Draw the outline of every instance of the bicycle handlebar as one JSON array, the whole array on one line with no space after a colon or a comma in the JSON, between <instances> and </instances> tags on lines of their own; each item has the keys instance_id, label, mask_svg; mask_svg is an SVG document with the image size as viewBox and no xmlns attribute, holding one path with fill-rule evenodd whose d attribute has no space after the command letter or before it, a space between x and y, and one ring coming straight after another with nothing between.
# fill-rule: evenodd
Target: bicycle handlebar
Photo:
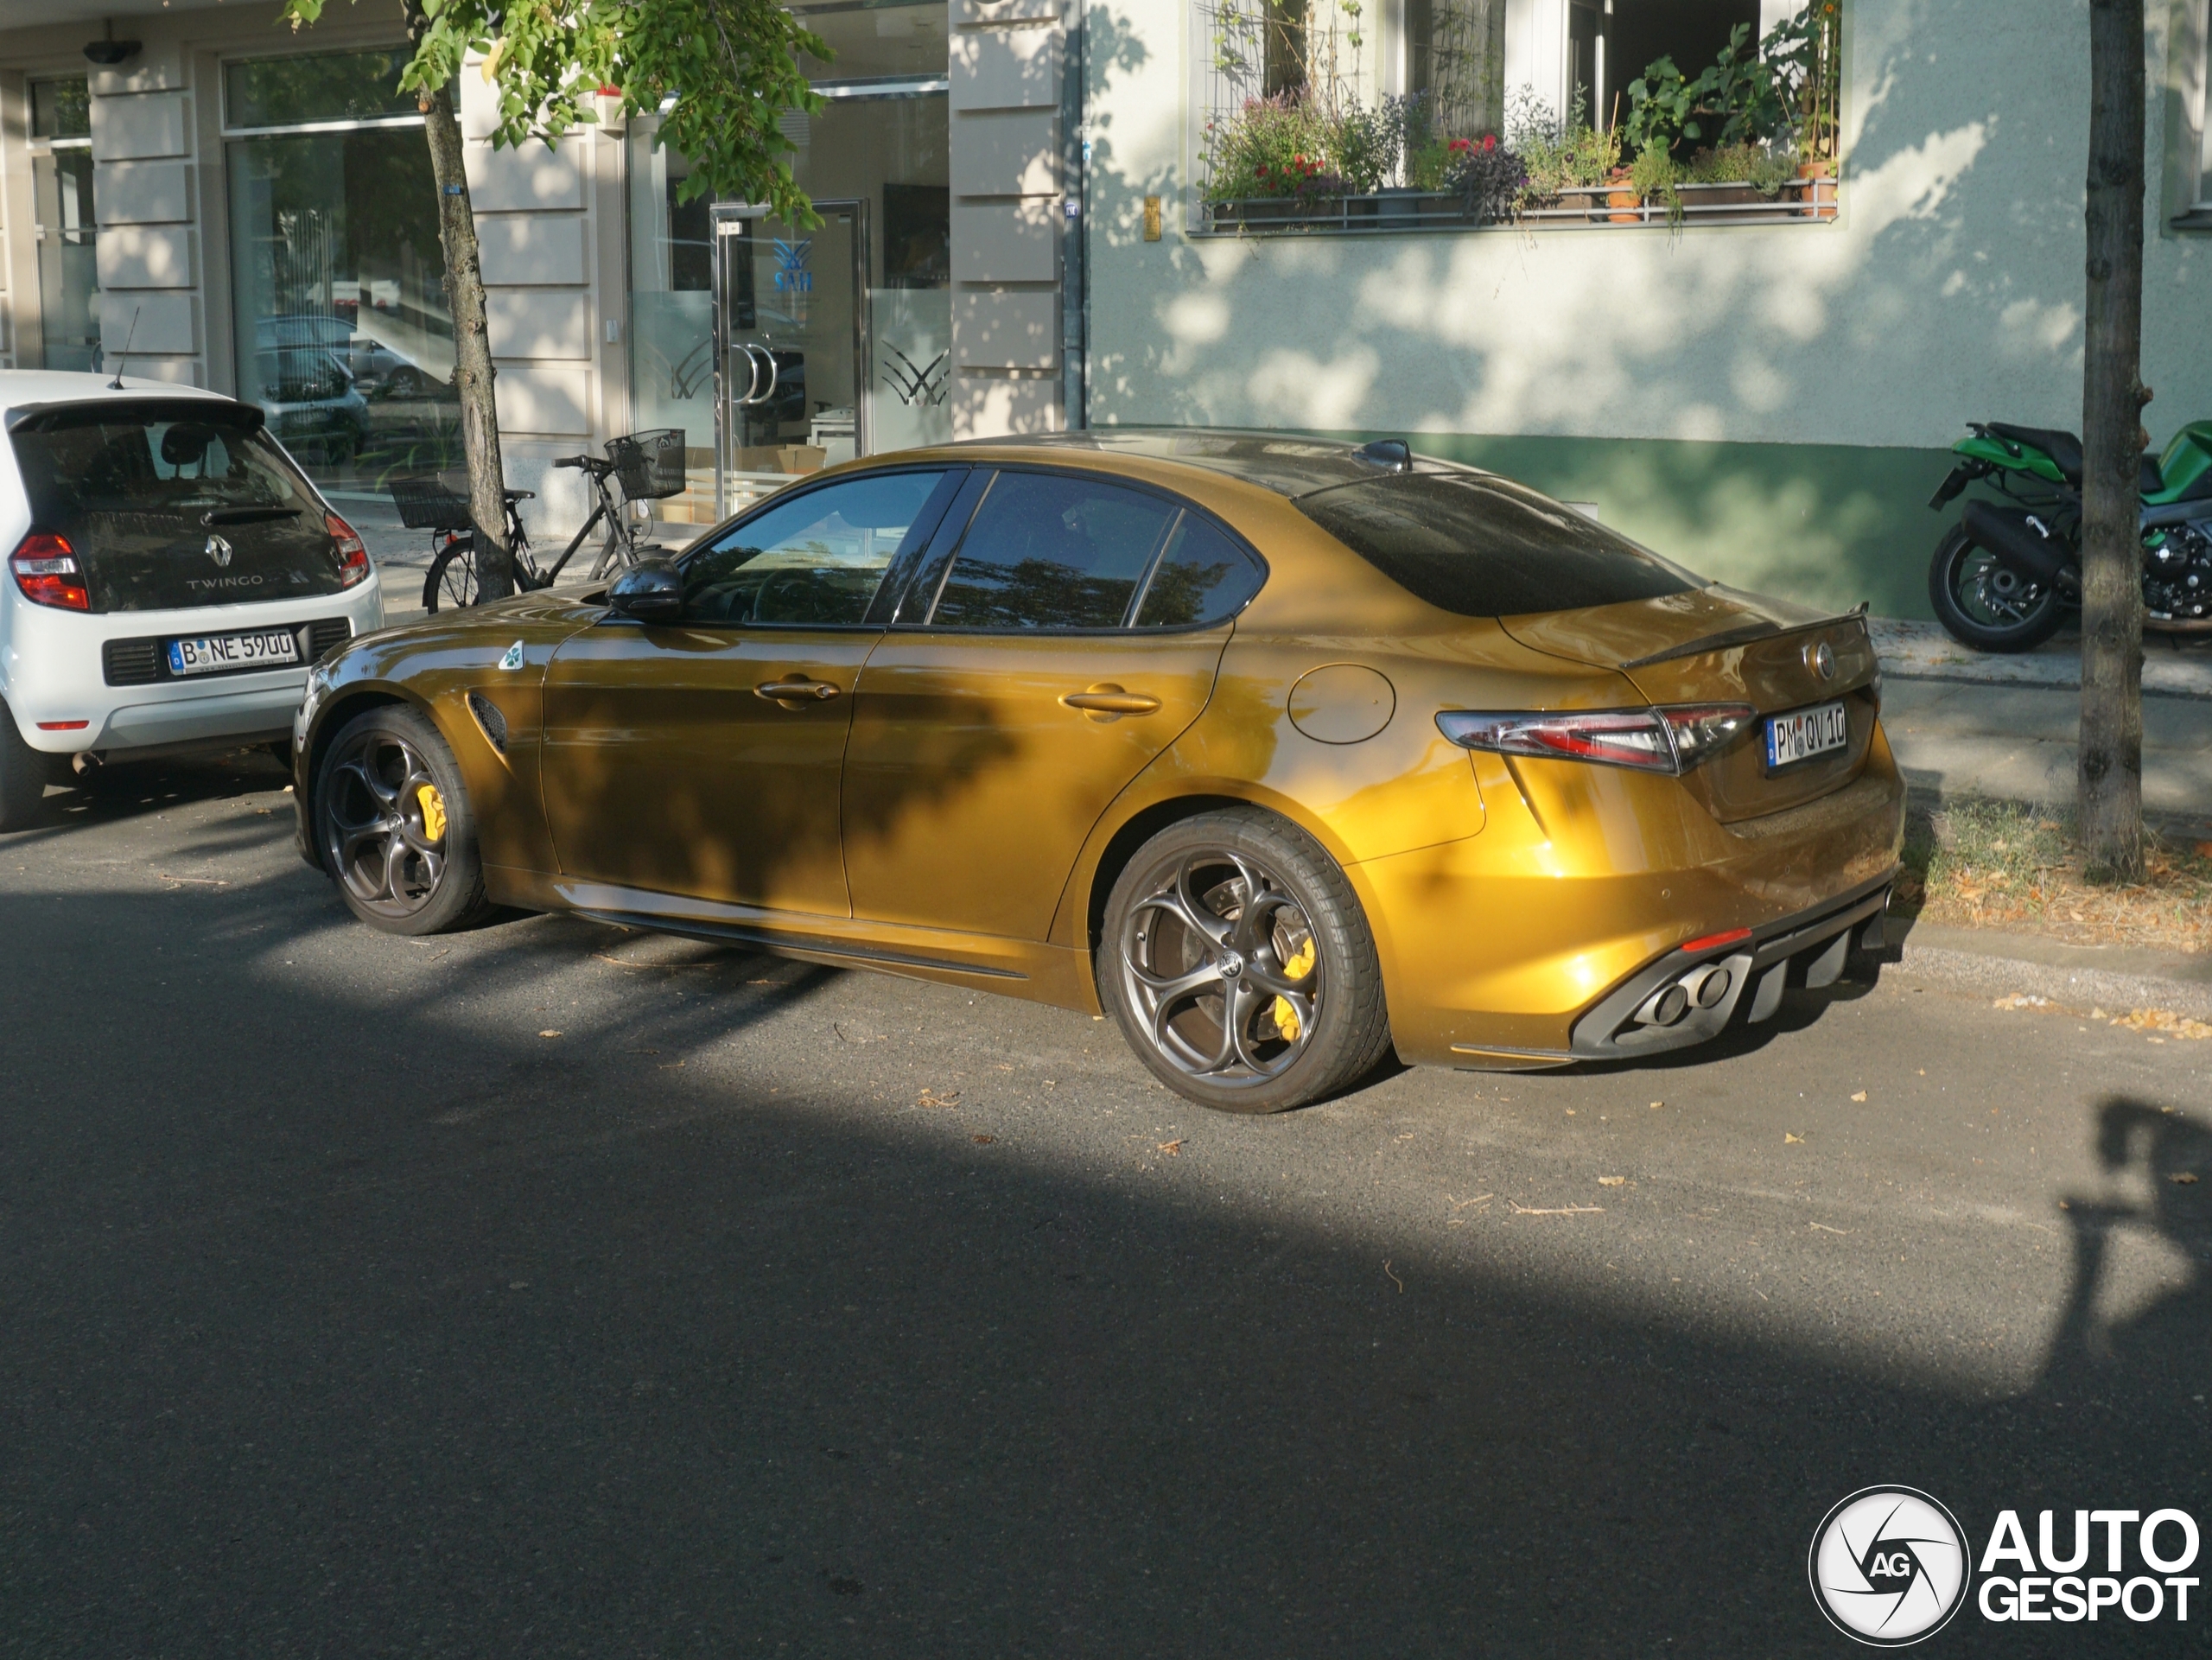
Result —
<instances>
[{"instance_id":1,"label":"bicycle handlebar","mask_svg":"<svg viewBox=\"0 0 2212 1660\"><path fill-rule=\"evenodd\" d=\"M551 464L557 467L576 467L603 476L613 474L616 467L613 461L594 457L588 455L556 458Z\"/></svg>"}]
</instances>

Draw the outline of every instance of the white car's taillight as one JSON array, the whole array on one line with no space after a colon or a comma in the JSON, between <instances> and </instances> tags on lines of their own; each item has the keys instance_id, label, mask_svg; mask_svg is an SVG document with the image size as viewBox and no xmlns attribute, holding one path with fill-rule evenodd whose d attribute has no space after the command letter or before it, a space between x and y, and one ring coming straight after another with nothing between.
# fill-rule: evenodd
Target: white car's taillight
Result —
<instances>
[{"instance_id":1,"label":"white car's taillight","mask_svg":"<svg viewBox=\"0 0 2212 1660\"><path fill-rule=\"evenodd\" d=\"M372 568L364 541L346 521L334 513L326 513L326 526L334 540L339 557L342 585L349 588L366 578Z\"/></svg>"},{"instance_id":2,"label":"white car's taillight","mask_svg":"<svg viewBox=\"0 0 2212 1660\"><path fill-rule=\"evenodd\" d=\"M10 558L10 570L18 588L32 603L59 608L90 611L89 593L73 550L67 538L58 535L35 533L26 537Z\"/></svg>"},{"instance_id":3,"label":"white car's taillight","mask_svg":"<svg viewBox=\"0 0 2212 1660\"><path fill-rule=\"evenodd\" d=\"M1583 760L1678 775L1710 759L1757 717L1749 705L1714 704L1630 710L1510 713L1448 711L1436 716L1439 728L1448 740L1464 747L1510 754Z\"/></svg>"}]
</instances>

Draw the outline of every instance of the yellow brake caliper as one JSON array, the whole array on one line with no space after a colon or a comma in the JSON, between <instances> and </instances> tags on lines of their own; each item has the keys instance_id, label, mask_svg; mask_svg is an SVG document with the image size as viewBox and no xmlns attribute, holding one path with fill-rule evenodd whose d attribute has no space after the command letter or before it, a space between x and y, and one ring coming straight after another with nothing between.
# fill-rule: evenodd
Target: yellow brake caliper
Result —
<instances>
[{"instance_id":1,"label":"yellow brake caliper","mask_svg":"<svg viewBox=\"0 0 2212 1660\"><path fill-rule=\"evenodd\" d=\"M1287 1041L1295 1042L1303 1029L1294 1008L1286 998L1278 995L1274 1001L1271 1012L1278 1032ZM1311 937L1299 947L1295 955L1284 964L1285 978L1301 981L1313 971L1315 961L1315 948Z\"/></svg>"},{"instance_id":2,"label":"yellow brake caliper","mask_svg":"<svg viewBox=\"0 0 2212 1660\"><path fill-rule=\"evenodd\" d=\"M435 843L442 841L447 830L447 815L441 793L434 785L426 783L420 786L416 793L423 812L424 835L427 841Z\"/></svg>"}]
</instances>

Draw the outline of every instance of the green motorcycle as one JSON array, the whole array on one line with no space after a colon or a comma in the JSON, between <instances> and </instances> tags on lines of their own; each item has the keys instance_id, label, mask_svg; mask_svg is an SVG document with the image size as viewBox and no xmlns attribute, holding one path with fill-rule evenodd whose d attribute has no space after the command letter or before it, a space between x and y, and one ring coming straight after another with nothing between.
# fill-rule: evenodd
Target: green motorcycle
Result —
<instances>
[{"instance_id":1,"label":"green motorcycle","mask_svg":"<svg viewBox=\"0 0 2212 1660\"><path fill-rule=\"evenodd\" d=\"M1971 435L1952 447L1960 459L1929 505L1939 512L1978 481L2005 499L1973 499L1938 545L1929 571L1930 602L1945 629L1965 645L1995 653L2028 650L2049 639L2080 601L2082 445L2073 433L2000 423L1969 423ZM2158 459L2140 459L2141 525L2146 626L2167 632L2212 632L2212 421L2184 426Z\"/></svg>"}]
</instances>

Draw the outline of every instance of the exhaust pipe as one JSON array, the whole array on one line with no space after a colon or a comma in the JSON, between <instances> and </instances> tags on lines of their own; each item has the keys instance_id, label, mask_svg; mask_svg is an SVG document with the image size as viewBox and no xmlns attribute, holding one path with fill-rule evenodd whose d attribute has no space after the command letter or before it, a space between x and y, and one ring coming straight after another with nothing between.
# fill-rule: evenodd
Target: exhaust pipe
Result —
<instances>
[{"instance_id":1,"label":"exhaust pipe","mask_svg":"<svg viewBox=\"0 0 2212 1660\"><path fill-rule=\"evenodd\" d=\"M1968 503L1961 521L1972 541L1990 551L2001 565L2018 576L2075 598L2080 595L2080 571L2070 550L2043 527L2040 520L2024 508L2004 507L1980 499Z\"/></svg>"}]
</instances>

